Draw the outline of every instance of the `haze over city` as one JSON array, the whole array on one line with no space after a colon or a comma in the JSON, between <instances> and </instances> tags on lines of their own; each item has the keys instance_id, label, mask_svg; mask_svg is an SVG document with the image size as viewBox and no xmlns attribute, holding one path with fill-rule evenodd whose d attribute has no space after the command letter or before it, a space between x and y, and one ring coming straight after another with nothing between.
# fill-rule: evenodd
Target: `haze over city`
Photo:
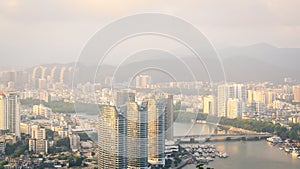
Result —
<instances>
[{"instance_id":1,"label":"haze over city","mask_svg":"<svg viewBox=\"0 0 300 169\"><path fill-rule=\"evenodd\" d=\"M37 1L2 0L0 6L0 169L66 168L121 169L245 169L261 168L268 169L299 169L300 165L300 14L300 0L234 0L222 1L208 0L190 1L168 0L164 1L152 0L141 1L101 0L68 0L64 1L54 0Z\"/></svg>"},{"instance_id":2,"label":"haze over city","mask_svg":"<svg viewBox=\"0 0 300 169\"><path fill-rule=\"evenodd\" d=\"M1 37L0 42L1 46L0 55L2 59L1 63L1 67L13 68L34 66L39 64L76 62L77 59L82 49L89 39L101 28L114 20L137 13L154 12L164 13L180 17L195 25L218 49L233 47L247 46L259 43L264 43L281 48L299 48L300 28L299 29L300 15L298 11L299 3L297 0L282 1L278 0L273 1L267 0L247 0L245 1L233 0L221 2L217 1L189 1L183 5L181 1L132 1L128 2L118 1L50 1L21 1L14 0L10 1L0 1L0 18L1 24L0 33Z\"/></svg>"}]
</instances>

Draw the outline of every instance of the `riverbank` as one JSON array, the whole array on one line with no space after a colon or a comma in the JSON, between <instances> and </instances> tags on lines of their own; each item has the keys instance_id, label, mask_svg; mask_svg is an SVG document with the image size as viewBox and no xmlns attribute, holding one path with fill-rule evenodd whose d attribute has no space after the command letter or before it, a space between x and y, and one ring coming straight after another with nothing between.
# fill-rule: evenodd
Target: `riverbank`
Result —
<instances>
[{"instance_id":1,"label":"riverbank","mask_svg":"<svg viewBox=\"0 0 300 169\"><path fill-rule=\"evenodd\" d=\"M267 169L283 169L287 168L292 169L299 169L300 165L300 159L294 159L288 154L284 153L278 148L273 147L265 141L261 140L262 141L239 141L223 142L209 143L211 144L215 144L218 150L226 152L231 156L225 159L218 159L208 165L216 169L256 169L260 168ZM197 165L193 164L189 164L191 165L187 165L182 169L195 169Z\"/></svg>"},{"instance_id":2,"label":"riverbank","mask_svg":"<svg viewBox=\"0 0 300 169\"><path fill-rule=\"evenodd\" d=\"M279 137L278 136L274 136L267 139L268 143L275 148L275 147L292 156L292 158L299 159L300 159L300 142L298 141L294 141L289 139L283 140Z\"/></svg>"},{"instance_id":3,"label":"riverbank","mask_svg":"<svg viewBox=\"0 0 300 169\"><path fill-rule=\"evenodd\" d=\"M227 141L213 142L209 142L209 144L215 144L218 150L223 152L227 152L230 157L226 159L218 159L208 165L217 169L251 169L255 168L274 169L283 169L287 168L292 169L300 169L300 159L293 159L290 154L287 154L283 152L278 148L273 147L264 140L252 141ZM187 135L208 134L214 133L216 129L216 126L205 124L178 123L177 123L174 123L174 136ZM196 169L195 164L189 164L182 168L185 169Z\"/></svg>"}]
</instances>

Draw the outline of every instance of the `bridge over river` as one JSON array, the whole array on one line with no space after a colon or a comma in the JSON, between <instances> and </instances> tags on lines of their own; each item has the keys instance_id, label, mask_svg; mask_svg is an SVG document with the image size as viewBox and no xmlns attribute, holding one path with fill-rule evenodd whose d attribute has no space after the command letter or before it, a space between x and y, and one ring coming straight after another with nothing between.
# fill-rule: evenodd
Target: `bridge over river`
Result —
<instances>
[{"instance_id":1,"label":"bridge over river","mask_svg":"<svg viewBox=\"0 0 300 169\"><path fill-rule=\"evenodd\" d=\"M230 134L206 134L192 135L178 136L174 136L174 141L176 141L176 143L202 143L208 141L221 141L240 140L245 140L243 141L251 140L258 140L267 138L272 136L272 134L268 133L234 133Z\"/></svg>"}]
</instances>

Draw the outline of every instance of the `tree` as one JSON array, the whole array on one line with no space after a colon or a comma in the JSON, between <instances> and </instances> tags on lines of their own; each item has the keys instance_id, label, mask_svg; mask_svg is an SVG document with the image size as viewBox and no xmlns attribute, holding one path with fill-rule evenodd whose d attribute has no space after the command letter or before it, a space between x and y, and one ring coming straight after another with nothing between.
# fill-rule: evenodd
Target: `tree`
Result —
<instances>
[{"instance_id":1,"label":"tree","mask_svg":"<svg viewBox=\"0 0 300 169\"><path fill-rule=\"evenodd\" d=\"M88 133L78 133L78 134L80 137L80 141L87 141L92 139L86 134Z\"/></svg>"},{"instance_id":2,"label":"tree","mask_svg":"<svg viewBox=\"0 0 300 169\"><path fill-rule=\"evenodd\" d=\"M164 168L166 169L170 168L172 164L172 160L170 159L166 159Z\"/></svg>"},{"instance_id":3,"label":"tree","mask_svg":"<svg viewBox=\"0 0 300 169\"><path fill-rule=\"evenodd\" d=\"M82 157L71 157L68 159L69 165L69 167L77 166L81 166L82 162L84 158Z\"/></svg>"},{"instance_id":4,"label":"tree","mask_svg":"<svg viewBox=\"0 0 300 169\"><path fill-rule=\"evenodd\" d=\"M8 161L4 160L3 159L0 163L0 169L4 169L4 165L7 165L8 163Z\"/></svg>"},{"instance_id":5,"label":"tree","mask_svg":"<svg viewBox=\"0 0 300 169\"><path fill-rule=\"evenodd\" d=\"M66 138L59 139L56 143L57 148L58 147L62 146L68 149L69 151L70 147L70 140L68 137Z\"/></svg>"},{"instance_id":6,"label":"tree","mask_svg":"<svg viewBox=\"0 0 300 169\"><path fill-rule=\"evenodd\" d=\"M22 142L18 141L17 143L10 145L12 144L7 144L5 148L5 154L8 155L12 155L18 148L18 147L22 146Z\"/></svg>"},{"instance_id":7,"label":"tree","mask_svg":"<svg viewBox=\"0 0 300 169\"><path fill-rule=\"evenodd\" d=\"M198 169L213 169L213 168L205 166L203 165L205 164L199 163L201 164L197 164L196 167Z\"/></svg>"},{"instance_id":8,"label":"tree","mask_svg":"<svg viewBox=\"0 0 300 169\"><path fill-rule=\"evenodd\" d=\"M54 131L50 130L51 129L46 129L46 135L47 139L53 140L54 135Z\"/></svg>"},{"instance_id":9,"label":"tree","mask_svg":"<svg viewBox=\"0 0 300 169\"><path fill-rule=\"evenodd\" d=\"M21 146L17 147L17 148L11 156L13 158L18 157L23 154L24 154L24 153L28 148L29 144L27 140L27 142Z\"/></svg>"}]
</instances>

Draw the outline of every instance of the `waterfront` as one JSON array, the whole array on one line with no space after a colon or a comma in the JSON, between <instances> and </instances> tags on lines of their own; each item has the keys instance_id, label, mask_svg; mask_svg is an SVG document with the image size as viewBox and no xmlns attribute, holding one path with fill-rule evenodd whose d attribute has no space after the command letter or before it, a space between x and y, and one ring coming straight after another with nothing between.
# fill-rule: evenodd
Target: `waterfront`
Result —
<instances>
[{"instance_id":1,"label":"waterfront","mask_svg":"<svg viewBox=\"0 0 300 169\"><path fill-rule=\"evenodd\" d=\"M210 143L211 144L216 144L218 151L228 152L229 158L223 159L215 158L217 159L209 164L216 169L263 169L286 169L284 168L293 169L300 169L300 159L293 159L290 154L288 154L278 148L269 144L264 140L259 141L234 141ZM214 126L203 124L194 124L174 123L174 130L175 135L181 135L188 132L187 131L191 134L207 133L212 133L214 130ZM184 167L184 169L194 169L196 165L189 165Z\"/></svg>"},{"instance_id":2,"label":"waterfront","mask_svg":"<svg viewBox=\"0 0 300 169\"><path fill-rule=\"evenodd\" d=\"M265 140L260 141L238 141L212 142L208 144L215 144L218 150L223 152L227 152L230 158L223 159L217 158L212 162L208 164L216 169L279 169L283 169L287 168L292 169L300 169L300 159L293 159L291 155L284 152L277 147L271 145ZM201 134L211 134L216 132L221 133L225 131L216 131L216 126L212 125L204 124L180 123L174 123L174 135L176 136ZM184 167L184 169L194 169L196 165L189 165Z\"/></svg>"},{"instance_id":3,"label":"waterfront","mask_svg":"<svg viewBox=\"0 0 300 169\"><path fill-rule=\"evenodd\" d=\"M290 154L288 154L280 150L276 147L272 146L265 141L261 141L252 141L242 142L238 141L224 142L210 143L212 144L216 144L218 150L222 151L226 151L230 157L225 159L220 159L218 158L214 161L209 164L216 169L287 169L285 168L292 169L300 169L300 159L293 159ZM193 164L188 166L184 167L184 169L194 169L195 167Z\"/></svg>"}]
</instances>

